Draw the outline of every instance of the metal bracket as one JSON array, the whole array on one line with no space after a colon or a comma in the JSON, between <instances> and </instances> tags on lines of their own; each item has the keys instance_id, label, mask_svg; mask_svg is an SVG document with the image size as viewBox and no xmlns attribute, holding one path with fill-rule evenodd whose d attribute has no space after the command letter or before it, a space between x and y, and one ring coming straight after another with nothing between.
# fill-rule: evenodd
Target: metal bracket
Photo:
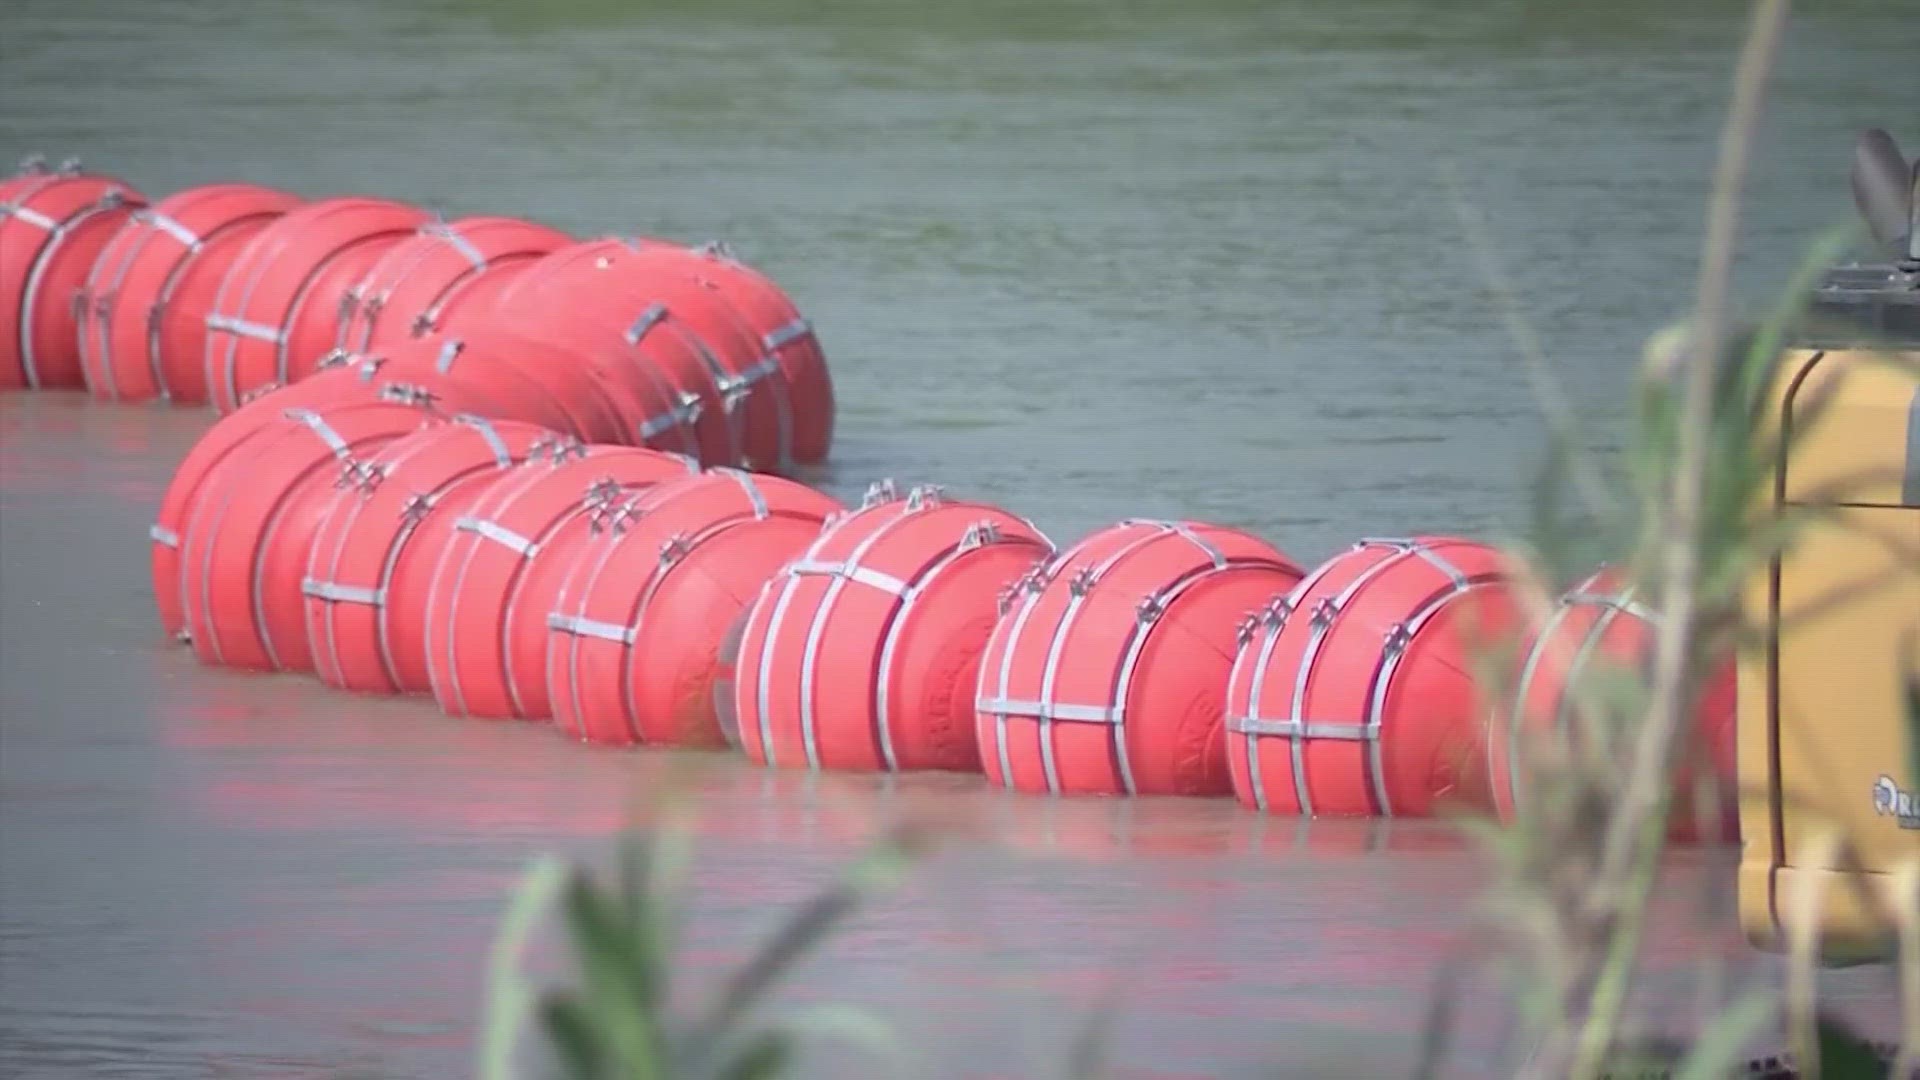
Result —
<instances>
[{"instance_id":1,"label":"metal bracket","mask_svg":"<svg viewBox=\"0 0 1920 1080\"><path fill-rule=\"evenodd\" d=\"M941 505L944 488L938 485L916 485L909 491L906 508L909 513L918 512L922 510Z\"/></svg>"},{"instance_id":2,"label":"metal bracket","mask_svg":"<svg viewBox=\"0 0 1920 1080\"><path fill-rule=\"evenodd\" d=\"M898 497L894 480L889 477L870 483L861 501L860 509L865 510L889 502L895 501Z\"/></svg>"},{"instance_id":3,"label":"metal bracket","mask_svg":"<svg viewBox=\"0 0 1920 1080\"><path fill-rule=\"evenodd\" d=\"M970 524L962 536L958 546L959 551L968 551L999 542L1002 537L997 523L985 519Z\"/></svg>"},{"instance_id":4,"label":"metal bracket","mask_svg":"<svg viewBox=\"0 0 1920 1080\"><path fill-rule=\"evenodd\" d=\"M686 556L693 549L685 533L676 533L662 541L660 547L659 562L661 566L668 566Z\"/></svg>"},{"instance_id":5,"label":"metal bracket","mask_svg":"<svg viewBox=\"0 0 1920 1080\"><path fill-rule=\"evenodd\" d=\"M1069 593L1075 597L1084 597L1091 589L1097 579L1097 572L1094 566L1089 565L1079 568L1069 581Z\"/></svg>"}]
</instances>

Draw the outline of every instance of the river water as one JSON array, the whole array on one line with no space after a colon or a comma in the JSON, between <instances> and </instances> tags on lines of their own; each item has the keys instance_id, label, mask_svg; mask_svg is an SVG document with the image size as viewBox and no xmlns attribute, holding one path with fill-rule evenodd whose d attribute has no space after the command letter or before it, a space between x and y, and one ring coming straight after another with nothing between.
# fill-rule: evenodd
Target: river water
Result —
<instances>
[{"instance_id":1,"label":"river water","mask_svg":"<svg viewBox=\"0 0 1920 1080\"><path fill-rule=\"evenodd\" d=\"M1125 516L1190 516L1254 529L1303 561L1365 535L1494 531L1519 522L1544 432L1513 339L1459 214L1480 214L1495 258L1597 448L1614 447L1641 341L1689 295L1708 171L1744 13L1739 3L1331 0L851 2L548 0L10 0L0 7L0 156L75 154L156 194L227 178L279 185L312 196L359 190L465 213L522 214L578 232L724 239L786 286L820 329L841 398L839 438L820 484L846 499L885 475L1023 511L1061 544ZM1484 882L1458 841L1437 825L1271 821L1213 802L1052 801L990 793L974 778L769 774L721 757L585 750L535 726L448 721L422 701L349 698L300 679L216 673L157 638L143 531L172 468L210 418L45 393L0 400L0 1074L24 1077L444 1077L468 1074L487 947L509 891L535 854L600 854L633 797L690 774L704 807L685 970L694 991L712 984L882 822L916 809L968 824L976 839L932 861L802 969L787 1001L868 1006L895 1029L907 1059L821 1075L1055 1076L1089 1011L1116 1009L1109 1048L1122 1076L1401 1075L1414 1055L1432 976ZM1852 213L1844 174L1856 129L1882 124L1920 145L1912 71L1920 40L1916 0L1829 0L1796 16L1777 78L1744 228L1742 296L1765 300L1816 231ZM1731 851L1678 854L1666 880L1647 1008L1679 1027L1695 1018L1682 966L1705 955L1773 972L1721 921L1691 918L1692 897L1725 880ZM1891 1023L1890 979L1872 970L1831 973L1824 989L1871 1025ZM1462 1037L1466 1075L1498 1032L1484 1017Z\"/></svg>"}]
</instances>

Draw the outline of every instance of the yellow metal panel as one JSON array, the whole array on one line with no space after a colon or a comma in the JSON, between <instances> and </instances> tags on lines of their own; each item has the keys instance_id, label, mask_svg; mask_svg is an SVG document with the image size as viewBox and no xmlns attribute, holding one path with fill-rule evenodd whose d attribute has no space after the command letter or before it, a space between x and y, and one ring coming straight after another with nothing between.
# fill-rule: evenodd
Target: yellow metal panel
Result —
<instances>
[{"instance_id":1,"label":"yellow metal panel","mask_svg":"<svg viewBox=\"0 0 1920 1080\"><path fill-rule=\"evenodd\" d=\"M1903 671L1920 671L1920 510L1848 507L1829 510L1831 519L1810 527L1783 562L1780 578L1777 746L1787 861L1822 828L1839 825L1852 840L1866 868L1885 871L1902 861L1920 858L1920 820L1903 821L1878 807L1889 784L1898 792L1914 792L1920 781L1909 769L1902 683Z\"/></svg>"},{"instance_id":2,"label":"yellow metal panel","mask_svg":"<svg viewBox=\"0 0 1920 1080\"><path fill-rule=\"evenodd\" d=\"M1857 350L1821 353L1790 395L1792 440L1784 496L1790 502L1837 502L1885 506L1920 505L1920 494L1914 490L1920 469L1916 446L1920 387L1912 370L1920 361L1920 352L1876 354Z\"/></svg>"},{"instance_id":3,"label":"yellow metal panel","mask_svg":"<svg viewBox=\"0 0 1920 1080\"><path fill-rule=\"evenodd\" d=\"M1896 867L1920 863L1920 782L1909 762L1902 675L1920 668L1920 406L1920 375L1862 353L1802 352L1788 355L1774 382L1775 419L1797 430L1760 512L1769 517L1791 503L1824 505L1824 519L1798 536L1791 549L1748 582L1745 607L1753 623L1769 628L1767 647L1740 657L1738 754L1743 859L1739 877L1740 915L1751 942L1778 949L1782 922L1794 917L1802 883L1817 882L1826 892L1816 913L1827 958L1882 955L1892 947L1891 929L1877 912L1914 900L1888 896ZM1846 870L1805 866L1804 844L1836 828L1860 861ZM1811 402L1825 402L1809 420ZM1920 366L1920 353L1901 357Z\"/></svg>"}]
</instances>

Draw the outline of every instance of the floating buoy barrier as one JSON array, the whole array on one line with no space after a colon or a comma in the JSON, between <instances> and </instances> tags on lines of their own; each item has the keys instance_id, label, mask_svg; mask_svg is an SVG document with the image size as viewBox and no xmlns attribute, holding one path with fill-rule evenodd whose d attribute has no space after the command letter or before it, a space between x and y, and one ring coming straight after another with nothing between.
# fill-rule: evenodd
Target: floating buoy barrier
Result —
<instances>
[{"instance_id":1,"label":"floating buoy barrier","mask_svg":"<svg viewBox=\"0 0 1920 1080\"><path fill-rule=\"evenodd\" d=\"M1069 794L1209 796L1230 792L1223 727L1227 676L1242 615L1301 579L1302 568L1263 540L1238 530L1198 522L1130 520L1098 530L1010 586L978 671L977 735L984 772L994 784L1022 791Z\"/></svg>"},{"instance_id":2,"label":"floating buoy barrier","mask_svg":"<svg viewBox=\"0 0 1920 1080\"><path fill-rule=\"evenodd\" d=\"M482 216L447 222L435 220L422 225L413 235L389 247L345 295L343 311L335 346L343 351L363 353L409 339L427 336L460 316L481 281L494 280L503 283L543 255L572 242L572 237L553 228L513 218ZM500 286L490 286L479 295L484 297Z\"/></svg>"},{"instance_id":3,"label":"floating buoy barrier","mask_svg":"<svg viewBox=\"0 0 1920 1080\"><path fill-rule=\"evenodd\" d=\"M1503 818L1512 820L1523 798L1525 772L1520 745L1524 738L1552 734L1577 743L1582 726L1574 714L1570 690L1603 663L1621 672L1650 672L1658 617L1638 597L1616 568L1603 567L1562 595L1548 622L1529 633L1512 701L1493 711L1486 748L1492 803ZM1712 669L1696 701L1687 735L1682 741L1682 757L1674 770L1668 836L1682 843L1700 838L1701 810L1695 799L1696 783L1703 774L1710 774L1720 805L1704 809L1713 839L1738 839L1738 806L1735 769L1736 664L1729 656Z\"/></svg>"},{"instance_id":4,"label":"floating buoy barrier","mask_svg":"<svg viewBox=\"0 0 1920 1080\"><path fill-rule=\"evenodd\" d=\"M80 354L87 388L97 399L136 402L165 397L185 404L205 401L204 359L207 314L212 310L219 283L249 237L300 203L297 197L278 190L243 184L213 184L178 192L149 207L134 210L98 256L76 301Z\"/></svg>"},{"instance_id":5,"label":"floating buoy barrier","mask_svg":"<svg viewBox=\"0 0 1920 1080\"><path fill-rule=\"evenodd\" d=\"M575 443L497 476L453 524L453 537L443 545L430 587L424 638L431 691L442 710L450 715L496 718L535 718L515 696L508 672L508 631L527 565L566 517L639 488L698 471L698 463L681 456L635 447L592 446Z\"/></svg>"},{"instance_id":6,"label":"floating buoy barrier","mask_svg":"<svg viewBox=\"0 0 1920 1080\"><path fill-rule=\"evenodd\" d=\"M301 586L318 677L328 685L349 690L392 693L407 687L396 657L409 635L397 631L391 618L396 569L419 534L419 526L454 487L481 484L565 439L560 433L525 423L462 415L393 440L365 458L348 483L340 487L317 528ZM417 688L426 688L424 653L417 648L419 673Z\"/></svg>"},{"instance_id":7,"label":"floating buoy barrier","mask_svg":"<svg viewBox=\"0 0 1920 1080\"><path fill-rule=\"evenodd\" d=\"M628 500L603 523L603 541L583 553L545 618L544 672L556 724L577 738L597 743L714 747L727 745L713 701L717 661L727 632L762 586L780 567L800 553L841 505L828 495L778 477L720 468L657 485Z\"/></svg>"},{"instance_id":8,"label":"floating buoy barrier","mask_svg":"<svg viewBox=\"0 0 1920 1080\"><path fill-rule=\"evenodd\" d=\"M347 294L384 251L405 239L430 217L425 210L382 198L343 196L309 202L282 215L251 238L224 275L208 325L204 372L212 402L222 413L236 409L248 392L277 383L287 384L307 377L334 346Z\"/></svg>"},{"instance_id":9,"label":"floating buoy barrier","mask_svg":"<svg viewBox=\"0 0 1920 1080\"><path fill-rule=\"evenodd\" d=\"M122 179L86 171L75 161L53 170L33 166L0 185L0 389L78 388L85 385L79 341L79 295L97 259L129 216L147 204L146 196Z\"/></svg>"},{"instance_id":10,"label":"floating buoy barrier","mask_svg":"<svg viewBox=\"0 0 1920 1080\"><path fill-rule=\"evenodd\" d=\"M276 423L258 428L240 449L223 457L198 488L195 509L181 538L180 575L183 608L194 651L207 663L259 670L310 671L312 664L301 586L316 531L335 483L352 483L363 471L362 459L383 444L439 420L420 409L397 403L346 404L325 410L285 409Z\"/></svg>"},{"instance_id":11,"label":"floating buoy barrier","mask_svg":"<svg viewBox=\"0 0 1920 1080\"><path fill-rule=\"evenodd\" d=\"M1053 553L1051 543L1027 521L1002 509L975 502L949 501L934 487L916 487L902 496L885 482L871 489L860 510L831 520L805 552L766 585L754 602L740 644L734 685L737 732L747 758L764 765L869 771L979 771L971 701L983 649L998 617L997 596L1007 585Z\"/></svg>"},{"instance_id":12,"label":"floating buoy barrier","mask_svg":"<svg viewBox=\"0 0 1920 1080\"><path fill-rule=\"evenodd\" d=\"M1228 687L1227 757L1236 797L1259 810L1308 816L1426 816L1444 801L1477 808L1489 806L1480 691L1474 677L1473 649L1496 644L1517 618L1505 557L1490 546L1462 539L1432 536L1362 541L1321 564L1290 590L1273 597L1243 623Z\"/></svg>"},{"instance_id":13,"label":"floating buoy barrier","mask_svg":"<svg viewBox=\"0 0 1920 1080\"><path fill-rule=\"evenodd\" d=\"M0 388L83 389L102 402L211 405L218 416L175 469L150 526L152 586L160 627L208 665L308 674L351 692L428 695L448 716L544 720L583 745L734 751L761 767L747 786L826 783L829 772L961 771L1027 795L1232 797L1271 816L1274 846L1317 817L1425 817L1447 804L1513 818L1525 800L1522 741L1572 731L1568 691L1600 657L1642 672L1657 621L1607 567L1565 595L1542 626L1524 624L1503 554L1477 541L1437 535L1362 541L1307 570L1269 541L1219 523L1127 519L1060 547L1013 509L880 481L852 508L800 479L829 456L836 420L833 382L814 326L782 288L719 241L683 244L648 236L574 236L537 222L497 214L446 218L376 195L307 196L242 182L209 183L154 200L115 177L33 159L0 181ZM1732 661L1709 674L1673 793L1672 841L1735 839ZM1514 638L1523 658L1508 700L1485 700L1474 651ZM1218 841L1205 824L1139 843L1171 851ZM1320 833L1326 850L1370 850L1369 831L1336 827ZM1694 806L1695 778L1716 783L1721 805Z\"/></svg>"}]
</instances>

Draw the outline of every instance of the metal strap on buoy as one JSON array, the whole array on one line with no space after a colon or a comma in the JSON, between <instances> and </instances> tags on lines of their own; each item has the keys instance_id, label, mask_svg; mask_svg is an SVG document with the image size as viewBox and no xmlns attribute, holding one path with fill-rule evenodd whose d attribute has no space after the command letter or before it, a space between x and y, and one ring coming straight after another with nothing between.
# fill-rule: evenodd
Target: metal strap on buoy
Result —
<instances>
[{"instance_id":1,"label":"metal strap on buoy","mask_svg":"<svg viewBox=\"0 0 1920 1080\"><path fill-rule=\"evenodd\" d=\"M898 599L908 592L909 583L893 576L859 565L879 541L914 515L942 504L938 488L917 486L910 490L906 499L896 502L897 513L865 536L840 563L822 563L816 558L817 552L810 552L787 567L788 588L802 576L819 575L831 578L810 623L801 658L800 719L803 745L809 766L819 768L815 711L813 700L819 647L829 616L849 580L888 593ZM770 631L765 651L770 651L774 636ZM768 726L763 699L762 724ZM763 664L762 685L767 683Z\"/></svg>"},{"instance_id":2,"label":"metal strap on buoy","mask_svg":"<svg viewBox=\"0 0 1920 1080\"><path fill-rule=\"evenodd\" d=\"M682 430L681 443L698 454L700 445L696 425L704 410L704 401L698 393L680 388L666 379L663 373L650 364L641 364L648 376L671 389L669 396L675 403L664 414L646 418L636 430L643 443L665 432L678 428ZM669 306L656 300L649 304L626 329L623 336L629 347L637 347L651 331L665 322L670 316ZM722 386L728 374L697 336L690 331L683 332L717 388ZM739 439L730 432L732 457L739 457ZM723 408L731 410L723 393L721 394Z\"/></svg>"},{"instance_id":3,"label":"metal strap on buoy","mask_svg":"<svg viewBox=\"0 0 1920 1080\"><path fill-rule=\"evenodd\" d=\"M120 391L112 345L112 317L126 279L157 231L156 214L149 206L132 211L129 217L131 223L150 227L123 231L122 236L138 233L119 253L122 257L112 264L107 261L107 253L117 245L117 236L101 251L82 286L74 293L74 314L82 355L82 368L90 386L97 373L109 400L120 401ZM94 372L87 363L87 343L92 331L97 328L98 372ZM103 273L110 276L110 281L102 278Z\"/></svg>"},{"instance_id":4,"label":"metal strap on buoy","mask_svg":"<svg viewBox=\"0 0 1920 1080\"><path fill-rule=\"evenodd\" d=\"M710 523L707 527L690 535L676 533L662 542L658 565L650 575L624 624L586 617L582 612L590 602L594 587L617 548L612 544L603 550L579 592L575 612L549 611L546 622L548 629L576 637L590 637L615 642L627 647L633 646L650 604L667 577L669 568L707 539L745 520L765 520L771 515L768 503L749 472L728 467L716 467L707 472L725 476L743 490L753 511L751 518L725 517ZM582 698L578 684L579 663L577 645L570 646L567 667L575 702ZM622 506L623 511L632 511L645 495L637 495ZM623 532L631 513L623 513L615 529Z\"/></svg>"},{"instance_id":5,"label":"metal strap on buoy","mask_svg":"<svg viewBox=\"0 0 1920 1080\"><path fill-rule=\"evenodd\" d=\"M469 532L507 548L524 558L529 558L539 549L536 542L490 520L469 516L463 516L455 522L454 528L459 531Z\"/></svg>"},{"instance_id":6,"label":"metal strap on buoy","mask_svg":"<svg viewBox=\"0 0 1920 1080\"><path fill-rule=\"evenodd\" d=\"M285 327L270 327L235 316L224 315L229 287L239 289L235 311L245 312L265 275L264 271L282 254L295 235L289 232L274 236L270 227L251 239L222 279L211 312L205 317L205 325L210 332L205 345L204 378L210 399L219 402L218 387L225 387L227 399L237 404L246 400L239 388L235 365L240 338L249 338L274 344L278 355L287 340ZM216 365L216 344L212 332L227 334L223 374ZM256 252L254 246L263 238L273 239L272 249ZM274 382L286 383L285 373L277 363ZM244 282L237 280L234 272L244 264L247 272Z\"/></svg>"},{"instance_id":7,"label":"metal strap on buoy","mask_svg":"<svg viewBox=\"0 0 1920 1080\"><path fill-rule=\"evenodd\" d=\"M120 209L128 204L127 191L117 186L109 188L92 204L52 226L37 253L29 271L20 301L21 319L18 333L22 368L29 388L40 389L41 385L33 344L36 298L43 285L46 272L61 244L70 233L94 217Z\"/></svg>"},{"instance_id":8,"label":"metal strap on buoy","mask_svg":"<svg viewBox=\"0 0 1920 1080\"><path fill-rule=\"evenodd\" d=\"M1118 526L1146 526L1153 529L1117 549L1098 565L1081 569L1069 582L1069 599L1050 641L1037 700L1019 700L1008 697L1009 670L1027 619L1044 587L1030 591L1027 600L1010 633L1002 659L999 696L979 702L977 708L994 714L1004 783L1011 788L1013 781L1005 722L1010 715L1036 718L1042 767L1049 793L1059 794L1060 783L1051 730L1055 722L1107 724L1124 792L1130 795L1137 793L1124 737L1125 707L1139 655L1153 626L1173 600L1207 575L1232 565L1221 551L1181 522L1125 518ZM1171 535L1198 547L1207 563L1183 574L1163 589L1147 594L1136 606L1136 617L1123 652L1111 704L1062 703L1055 700L1055 688L1066 643L1098 581L1126 558Z\"/></svg>"},{"instance_id":9,"label":"metal strap on buoy","mask_svg":"<svg viewBox=\"0 0 1920 1080\"><path fill-rule=\"evenodd\" d=\"M1506 770L1510 793L1517 802L1522 785L1519 753L1515 752L1525 720L1525 705L1540 663L1559 628L1578 606L1602 608L1568 660L1561 697L1556 701L1550 723L1556 730L1565 723L1570 706L1572 682L1600 645L1612 623L1624 612L1657 627L1656 614L1638 601L1631 584L1612 596L1593 591L1607 571L1603 570L1593 574L1563 596L1534 641L1520 672L1507 721L1507 753ZM1488 740L1489 772L1497 769L1495 740Z\"/></svg>"},{"instance_id":10,"label":"metal strap on buoy","mask_svg":"<svg viewBox=\"0 0 1920 1080\"><path fill-rule=\"evenodd\" d=\"M945 569L970 552L1002 541L1003 537L996 522L983 518L970 522L957 541L938 553L934 559L917 571L906 589L899 593L900 602L890 616L880 649L878 663L879 677L873 681L873 705L877 736L884 764L888 771L898 771L899 765L894 745L889 690L895 650L912 607Z\"/></svg>"},{"instance_id":11,"label":"metal strap on buoy","mask_svg":"<svg viewBox=\"0 0 1920 1080\"><path fill-rule=\"evenodd\" d=\"M1381 747L1386 697L1401 661L1414 636L1452 599L1490 580L1469 575L1420 541L1407 539L1368 539L1354 545L1353 551L1385 546L1391 553L1366 568L1335 597L1314 606L1309 642L1298 667L1287 717L1270 718L1259 715L1257 695L1285 620L1270 629L1253 672L1255 693L1247 716L1228 718L1228 730L1246 735L1250 756L1262 736L1277 736L1289 739L1295 793L1302 817L1312 816L1312 796L1305 759L1305 744L1317 738L1365 743L1365 761L1379 816L1392 817ZM1427 597L1411 615L1389 627L1367 689L1365 715L1358 721L1319 721L1303 716L1307 686L1317 663L1320 647L1341 613L1364 584L1377 578L1385 569L1408 558L1422 558L1448 577L1448 587ZM1248 757L1257 806L1266 809L1264 782L1256 757ZM1304 598L1305 590L1298 587L1291 595Z\"/></svg>"},{"instance_id":12,"label":"metal strap on buoy","mask_svg":"<svg viewBox=\"0 0 1920 1080\"><path fill-rule=\"evenodd\" d=\"M421 234L431 237L444 243L469 263L475 271L484 271L489 265L486 257L469 238L454 229L444 219L437 219L422 226L419 230Z\"/></svg>"},{"instance_id":13,"label":"metal strap on buoy","mask_svg":"<svg viewBox=\"0 0 1920 1080\"><path fill-rule=\"evenodd\" d=\"M171 266L149 310L147 318L147 360L159 397L163 400L171 400L172 396L162 359L162 346L161 335L165 314L187 266L204 245L222 232L262 215L246 214L222 222L203 236L197 236L186 257L178 260ZM212 384L208 383L208 393L212 393Z\"/></svg>"},{"instance_id":14,"label":"metal strap on buoy","mask_svg":"<svg viewBox=\"0 0 1920 1080\"><path fill-rule=\"evenodd\" d=\"M777 577L780 587L761 642L755 693L763 759L769 767L777 764L770 710L772 655L799 576L797 568L806 565L826 566L816 556L837 535L839 527L853 516L847 513L830 515L815 538L801 554L782 568ZM812 633L802 659L802 725L803 743L809 765L817 768L817 749L814 744L812 708L808 698L812 685L810 666L812 655ZM891 477L870 483L862 501L861 511L896 500L895 486ZM874 538L870 535L840 567L858 571L858 559ZM841 584L837 580L829 586L830 592Z\"/></svg>"},{"instance_id":15,"label":"metal strap on buoy","mask_svg":"<svg viewBox=\"0 0 1920 1080\"><path fill-rule=\"evenodd\" d=\"M762 341L763 347L771 354L788 345L811 336L813 329L811 322L803 316L764 334Z\"/></svg>"}]
</instances>

